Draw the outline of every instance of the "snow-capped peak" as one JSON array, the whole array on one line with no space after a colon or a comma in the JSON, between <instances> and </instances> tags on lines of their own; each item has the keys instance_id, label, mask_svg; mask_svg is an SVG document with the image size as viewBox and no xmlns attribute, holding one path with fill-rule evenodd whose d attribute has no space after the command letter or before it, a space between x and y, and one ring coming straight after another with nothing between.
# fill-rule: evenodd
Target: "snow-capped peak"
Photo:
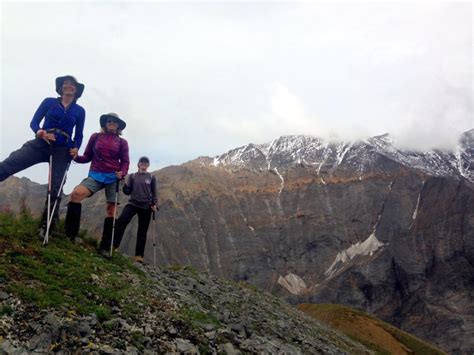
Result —
<instances>
[{"instance_id":1,"label":"snow-capped peak","mask_svg":"<svg viewBox=\"0 0 474 355\"><path fill-rule=\"evenodd\" d=\"M310 167L314 167L318 174L322 172L332 174L341 168L354 170L360 174L372 167L377 156L382 156L402 165L419 170L431 175L440 176L451 176L457 178L464 178L474 183L474 129L464 133L461 137L459 145L455 151L447 151L433 150L425 152L416 152L397 148L393 138L388 134L371 137L365 140L349 142L332 142L318 137L304 135L282 136L270 142L262 144L250 144L232 150L214 158L213 166L235 166L246 168L269 170L299 165Z\"/></svg>"}]
</instances>

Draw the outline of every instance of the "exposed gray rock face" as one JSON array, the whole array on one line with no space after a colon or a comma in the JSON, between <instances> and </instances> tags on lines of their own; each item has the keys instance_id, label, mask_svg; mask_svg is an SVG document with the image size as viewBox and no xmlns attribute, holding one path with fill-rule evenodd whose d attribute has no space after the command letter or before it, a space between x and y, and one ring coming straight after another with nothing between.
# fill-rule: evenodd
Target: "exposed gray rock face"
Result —
<instances>
[{"instance_id":1,"label":"exposed gray rock face","mask_svg":"<svg viewBox=\"0 0 474 355\"><path fill-rule=\"evenodd\" d=\"M14 213L18 213L23 207L27 207L31 210L33 214L38 215L42 212L47 194L47 185L42 185L33 182L27 178L18 178L14 176L4 181L0 182L0 211L11 211Z\"/></svg>"}]
</instances>

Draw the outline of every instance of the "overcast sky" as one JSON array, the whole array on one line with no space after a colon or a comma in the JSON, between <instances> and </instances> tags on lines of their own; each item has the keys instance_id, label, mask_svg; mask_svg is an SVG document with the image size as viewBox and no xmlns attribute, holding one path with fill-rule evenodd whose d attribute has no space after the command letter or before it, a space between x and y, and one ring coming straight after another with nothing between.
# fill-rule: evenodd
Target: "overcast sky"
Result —
<instances>
[{"instance_id":1,"label":"overcast sky","mask_svg":"<svg viewBox=\"0 0 474 355\"><path fill-rule=\"evenodd\" d=\"M0 161L34 135L28 127L32 116L43 98L55 96L54 79L59 75L72 74L85 84L84 96L78 101L87 111L82 152L90 135L99 129L99 115L116 111L128 124L123 136L129 141L133 172L139 156L150 155L153 170L172 164L179 164L203 155L213 156L248 143L264 143L281 135L306 134L345 140L391 132L401 146L421 149L454 147L459 134L473 127L473 11L471 2L443 3L355 3L315 4L307 2L144 2L140 3L88 2L25 3L3 2L1 6L1 76ZM87 176L88 165L72 165L66 192ZM47 166L43 164L16 174L43 183L47 180Z\"/></svg>"}]
</instances>

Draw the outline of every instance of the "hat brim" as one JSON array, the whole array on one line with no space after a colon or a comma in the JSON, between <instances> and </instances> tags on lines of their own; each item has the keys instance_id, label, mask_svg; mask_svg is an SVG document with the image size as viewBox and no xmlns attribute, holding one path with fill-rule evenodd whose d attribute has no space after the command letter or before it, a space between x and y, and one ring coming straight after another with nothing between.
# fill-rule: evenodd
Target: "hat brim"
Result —
<instances>
[{"instance_id":1,"label":"hat brim","mask_svg":"<svg viewBox=\"0 0 474 355\"><path fill-rule=\"evenodd\" d=\"M126 122L121 119L112 115L105 114L101 116L100 117L100 126L104 128L106 127L106 124L108 119L112 119L118 123L118 129L120 130L124 130L126 126Z\"/></svg>"},{"instance_id":2,"label":"hat brim","mask_svg":"<svg viewBox=\"0 0 474 355\"><path fill-rule=\"evenodd\" d=\"M76 87L76 91L75 98L77 99L81 97L84 90L85 86L84 84L78 82L73 76L68 75L60 77L57 77L55 81L56 85L56 91L60 96L61 94L61 89L65 80L68 79L74 81Z\"/></svg>"}]
</instances>

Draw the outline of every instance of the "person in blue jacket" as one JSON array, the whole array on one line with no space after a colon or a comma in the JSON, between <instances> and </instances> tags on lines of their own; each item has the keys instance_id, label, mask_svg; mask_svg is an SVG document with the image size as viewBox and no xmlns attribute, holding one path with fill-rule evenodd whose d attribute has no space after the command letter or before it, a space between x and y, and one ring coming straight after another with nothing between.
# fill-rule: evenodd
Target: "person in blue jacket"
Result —
<instances>
[{"instance_id":1,"label":"person in blue jacket","mask_svg":"<svg viewBox=\"0 0 474 355\"><path fill-rule=\"evenodd\" d=\"M56 98L45 98L36 111L31 121L30 126L35 135L34 139L28 141L20 148L9 155L4 161L0 162L0 182L16 173L36 164L49 161L50 155L52 156L51 179L51 199L50 208L52 208L58 194L62 179L71 160L71 155L75 154L81 145L83 138L83 131L85 119L85 109L77 104L77 100L81 97L85 86L77 81L75 77L68 75L56 78L56 91L60 96ZM44 235L46 229L48 204L46 200L40 228L40 235ZM52 222L57 222L60 201L58 197Z\"/></svg>"}]
</instances>

